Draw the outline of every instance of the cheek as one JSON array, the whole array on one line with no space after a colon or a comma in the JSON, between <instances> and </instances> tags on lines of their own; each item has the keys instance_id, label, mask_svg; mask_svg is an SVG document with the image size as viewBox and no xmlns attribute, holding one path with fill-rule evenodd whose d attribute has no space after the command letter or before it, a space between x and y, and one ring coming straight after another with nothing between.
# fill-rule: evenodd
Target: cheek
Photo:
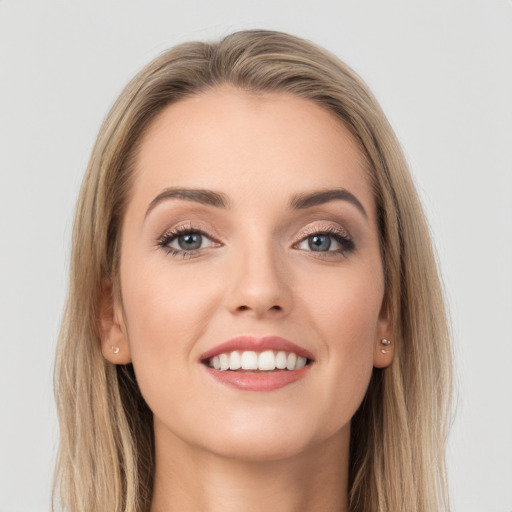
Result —
<instances>
[{"instance_id":1,"label":"cheek","mask_svg":"<svg viewBox=\"0 0 512 512\"><path fill-rule=\"evenodd\" d=\"M132 268L126 263L122 278L124 303L126 315L129 320L128 329L134 345L142 336L146 344L155 345L163 344L169 349L169 338L183 340L179 345L185 345L190 339L193 330L200 328L201 318L206 319L209 315L212 303L211 298L215 293L216 288L211 279L205 280L201 273L182 272L178 271L170 272L165 259L156 257L154 261ZM174 348L180 348L173 343Z\"/></svg>"},{"instance_id":2,"label":"cheek","mask_svg":"<svg viewBox=\"0 0 512 512\"><path fill-rule=\"evenodd\" d=\"M172 388L187 378L185 374L188 363L193 363L191 353L195 343L208 324L214 312L216 288L214 281L201 279L197 274L178 272L169 273L169 268L164 260L149 263L132 268L127 261L121 278L127 332L132 361L142 392L153 388L156 383L164 384Z\"/></svg>"},{"instance_id":3,"label":"cheek","mask_svg":"<svg viewBox=\"0 0 512 512\"><path fill-rule=\"evenodd\" d=\"M324 402L330 409L330 419L324 428L332 430L349 421L358 408L365 395L373 370L374 347L379 331L379 318L383 294L382 277L369 268L367 272L344 272L325 282L323 288L319 282L314 292L308 294L307 304L303 306L305 310L309 310L309 323L313 325L323 343L323 349L319 363L323 366L322 379L323 392L328 394L328 399Z\"/></svg>"},{"instance_id":4,"label":"cheek","mask_svg":"<svg viewBox=\"0 0 512 512\"><path fill-rule=\"evenodd\" d=\"M312 322L322 331L330 351L343 351L364 352L373 351L373 347L378 331L378 327L383 297L383 278L381 273L375 271L375 264L349 266L334 273L328 274L322 279L317 279L314 287L309 286L308 294L302 294L304 303L303 307L310 310ZM307 286L305 282L302 286L305 290Z\"/></svg>"}]
</instances>

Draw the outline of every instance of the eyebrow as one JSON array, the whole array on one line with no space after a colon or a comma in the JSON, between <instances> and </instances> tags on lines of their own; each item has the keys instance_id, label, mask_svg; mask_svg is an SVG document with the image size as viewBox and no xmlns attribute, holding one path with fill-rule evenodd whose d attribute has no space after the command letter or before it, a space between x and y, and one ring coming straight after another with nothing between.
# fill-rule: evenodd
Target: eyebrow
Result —
<instances>
[{"instance_id":1,"label":"eyebrow","mask_svg":"<svg viewBox=\"0 0 512 512\"><path fill-rule=\"evenodd\" d=\"M219 208L228 208L229 201L224 194L205 189L173 188L167 188L152 200L146 212L145 217L160 203L169 199L181 199Z\"/></svg>"},{"instance_id":2,"label":"eyebrow","mask_svg":"<svg viewBox=\"0 0 512 512\"><path fill-rule=\"evenodd\" d=\"M362 213L365 218L368 218L368 214L362 204L357 198L357 197L347 190L343 188L339 188L335 189L329 189L316 191L309 193L299 194L293 197L289 204L292 209L304 209L324 204L332 201L339 200L347 201L352 204Z\"/></svg>"},{"instance_id":3,"label":"eyebrow","mask_svg":"<svg viewBox=\"0 0 512 512\"><path fill-rule=\"evenodd\" d=\"M206 189L178 188L167 188L155 197L151 202L146 212L145 217L159 204L164 201L171 199L181 199L219 208L227 209L230 203L228 198L224 194ZM291 200L289 204L290 209L301 210L324 204L332 201L341 200L346 201L352 204L363 214L365 218L368 218L367 212L357 197L347 190L343 188L329 189L316 191L308 193L296 194Z\"/></svg>"}]
</instances>

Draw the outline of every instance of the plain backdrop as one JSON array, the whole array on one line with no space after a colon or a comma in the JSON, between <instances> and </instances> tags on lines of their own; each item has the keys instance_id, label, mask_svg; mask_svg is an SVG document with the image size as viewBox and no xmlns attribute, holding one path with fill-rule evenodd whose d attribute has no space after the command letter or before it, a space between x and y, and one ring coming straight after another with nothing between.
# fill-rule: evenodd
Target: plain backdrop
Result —
<instances>
[{"instance_id":1,"label":"plain backdrop","mask_svg":"<svg viewBox=\"0 0 512 512\"><path fill-rule=\"evenodd\" d=\"M40 0L0 0L0 512L48 511L51 478L57 440L57 424L52 392L53 357L66 290L70 240L74 203L93 142L106 111L132 75L166 48L184 40L217 38L239 28L266 28L286 31L312 40L340 56L367 81L385 110L404 147L427 212L437 249L453 324L456 386L456 412L448 453L450 482L454 512L512 512L512 2L508 0L446 0L412 1L357 0L271 1L212 0L166 1L104 0L72 1Z\"/></svg>"}]
</instances>

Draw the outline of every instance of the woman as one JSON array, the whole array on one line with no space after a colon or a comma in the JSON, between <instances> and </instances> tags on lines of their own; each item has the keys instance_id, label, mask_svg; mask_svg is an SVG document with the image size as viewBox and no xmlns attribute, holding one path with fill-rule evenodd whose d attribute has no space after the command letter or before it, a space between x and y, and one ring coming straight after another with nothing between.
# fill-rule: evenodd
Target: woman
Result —
<instances>
[{"instance_id":1,"label":"woman","mask_svg":"<svg viewBox=\"0 0 512 512\"><path fill-rule=\"evenodd\" d=\"M450 352L441 290L426 224L400 147L380 108L360 79L339 60L308 42L277 32L251 31L232 34L217 43L187 43L172 49L148 65L124 90L105 121L94 148L77 207L69 297L58 349L56 384L62 438L55 480L64 506L71 511L150 511L223 510L422 511L447 510L444 457L450 376Z\"/></svg>"}]
</instances>

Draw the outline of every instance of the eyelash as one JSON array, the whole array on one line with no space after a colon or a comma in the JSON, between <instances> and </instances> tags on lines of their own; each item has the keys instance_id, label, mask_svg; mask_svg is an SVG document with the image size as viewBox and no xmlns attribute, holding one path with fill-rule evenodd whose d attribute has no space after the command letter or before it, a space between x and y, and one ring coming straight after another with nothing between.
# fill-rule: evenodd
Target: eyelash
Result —
<instances>
[{"instance_id":1,"label":"eyelash","mask_svg":"<svg viewBox=\"0 0 512 512\"><path fill-rule=\"evenodd\" d=\"M294 248L314 236L328 236L335 240L341 247L335 250L319 251L309 250L315 257L326 258L330 258L340 256L346 256L355 250L355 245L352 239L347 233L332 226L328 226L320 228L312 228L300 234L296 239L293 245ZM206 247L191 250L183 249L177 249L169 246L171 243L181 236L189 234L199 235L206 238L212 242L212 245L221 245L214 238L202 229L189 225L181 225L165 233L157 240L157 246L164 250L166 254L172 257L190 258L199 254Z\"/></svg>"},{"instance_id":2,"label":"eyelash","mask_svg":"<svg viewBox=\"0 0 512 512\"><path fill-rule=\"evenodd\" d=\"M321 251L308 250L316 257L325 258L329 258L342 256L346 256L355 250L355 244L351 237L343 230L341 230L331 225L323 227L313 227L303 232L298 236L294 246L296 246L314 236L328 236L336 241L340 246L340 248L335 250Z\"/></svg>"},{"instance_id":3,"label":"eyelash","mask_svg":"<svg viewBox=\"0 0 512 512\"><path fill-rule=\"evenodd\" d=\"M169 246L171 243L181 236L189 234L195 234L206 238L214 244L219 244L216 240L202 229L189 225L182 225L164 233L157 241L157 246L163 249L166 253L172 257L176 257L189 258L198 255L201 250L204 250L204 248L190 250L182 249L177 249Z\"/></svg>"}]
</instances>

